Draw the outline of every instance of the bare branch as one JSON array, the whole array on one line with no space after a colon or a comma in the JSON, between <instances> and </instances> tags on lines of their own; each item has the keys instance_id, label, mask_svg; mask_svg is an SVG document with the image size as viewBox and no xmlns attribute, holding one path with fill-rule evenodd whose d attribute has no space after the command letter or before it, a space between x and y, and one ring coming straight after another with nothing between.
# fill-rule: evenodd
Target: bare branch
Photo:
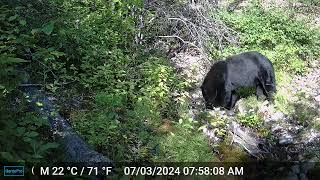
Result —
<instances>
[{"instance_id":1,"label":"bare branch","mask_svg":"<svg viewBox=\"0 0 320 180\"><path fill-rule=\"evenodd\" d=\"M171 35L173 36L158 36L156 37L163 38L176 38L183 42L184 44L188 44L198 49L201 49L199 47L192 43L184 40L180 37L175 35Z\"/></svg>"},{"instance_id":2,"label":"bare branch","mask_svg":"<svg viewBox=\"0 0 320 180\"><path fill-rule=\"evenodd\" d=\"M238 43L237 33L225 25L218 17L216 13L218 0L203 0L199 1L190 1L183 3L164 1L150 1L147 6L148 10L154 12L154 16L152 16L151 20L146 20L145 32L148 32L149 36L144 39L153 40L157 39L154 37L171 38L178 40L174 46L171 39L166 41L158 40L158 42L154 43L156 46L165 43L165 50L169 46L181 47L178 50L185 49L191 46L196 48L204 57L208 58L210 53L217 50L222 50L226 45L231 44L237 45ZM180 46L179 41L184 44Z\"/></svg>"}]
</instances>

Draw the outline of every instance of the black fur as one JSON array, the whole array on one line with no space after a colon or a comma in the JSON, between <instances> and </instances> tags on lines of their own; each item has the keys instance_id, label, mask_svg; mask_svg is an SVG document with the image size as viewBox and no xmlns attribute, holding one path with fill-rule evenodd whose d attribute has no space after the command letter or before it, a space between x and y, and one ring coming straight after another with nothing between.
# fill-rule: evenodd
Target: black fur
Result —
<instances>
[{"instance_id":1,"label":"black fur","mask_svg":"<svg viewBox=\"0 0 320 180\"><path fill-rule=\"evenodd\" d=\"M236 93L236 89L244 87L252 87L256 88L256 93L257 97L263 96L263 95L270 99L272 93L276 91L276 86L274 70L272 63L266 57L261 54L257 52L251 51L253 52L246 52L236 55L228 57L225 61L219 61L215 62L206 76L202 85L201 88L203 96L206 102L206 107L211 109L213 106L216 107L220 106L229 109L233 108L235 104L238 99L238 95Z\"/></svg>"}]
</instances>

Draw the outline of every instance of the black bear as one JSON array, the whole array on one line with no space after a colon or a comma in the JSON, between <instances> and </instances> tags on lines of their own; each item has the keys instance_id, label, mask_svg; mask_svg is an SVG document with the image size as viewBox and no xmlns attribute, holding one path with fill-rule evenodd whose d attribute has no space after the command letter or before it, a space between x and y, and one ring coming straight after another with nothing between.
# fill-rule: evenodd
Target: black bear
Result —
<instances>
[{"instance_id":1,"label":"black bear","mask_svg":"<svg viewBox=\"0 0 320 180\"><path fill-rule=\"evenodd\" d=\"M228 57L225 61L218 61L213 64L210 70L207 74L201 87L202 93L206 103L206 108L212 109L213 106L216 107L220 106L228 109L232 109L238 99L238 94L235 92L240 88L255 88L257 97L266 96L269 100L271 93L276 92L276 86L274 70L272 63L264 56L258 52L253 51L251 52L246 52L236 55Z\"/></svg>"}]
</instances>

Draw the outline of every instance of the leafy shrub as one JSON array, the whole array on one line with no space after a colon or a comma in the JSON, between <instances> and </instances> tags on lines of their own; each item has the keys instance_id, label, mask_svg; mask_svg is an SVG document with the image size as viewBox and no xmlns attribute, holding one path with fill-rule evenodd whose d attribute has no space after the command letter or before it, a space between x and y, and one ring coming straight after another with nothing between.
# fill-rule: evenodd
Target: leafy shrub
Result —
<instances>
[{"instance_id":1,"label":"leafy shrub","mask_svg":"<svg viewBox=\"0 0 320 180\"><path fill-rule=\"evenodd\" d=\"M255 94L256 90L256 88L252 87L248 87L250 88L239 88L236 90L236 94L241 97L247 97L253 94Z\"/></svg>"},{"instance_id":2,"label":"leafy shrub","mask_svg":"<svg viewBox=\"0 0 320 180\"><path fill-rule=\"evenodd\" d=\"M132 87L120 88L116 91L117 87L111 90L107 89L97 94L95 98L96 102L93 112L85 113L79 112L74 114L72 118L73 125L76 130L87 139L89 143L95 145L100 150L107 154L115 160L124 161L130 161L148 159L153 142L157 135L153 130L157 125L161 119L167 116L167 107L170 103L170 95L171 89L175 88L174 82L177 81L177 77L173 74L172 68L168 66L164 59L151 57L137 67L135 72L136 79L125 77L126 81L122 82Z\"/></svg>"},{"instance_id":3,"label":"leafy shrub","mask_svg":"<svg viewBox=\"0 0 320 180\"><path fill-rule=\"evenodd\" d=\"M9 94L5 99L0 98L1 107L0 110L0 143L1 149L0 154L0 158L2 161L15 162L40 162L46 161L49 155L54 149L58 147L58 144L49 141L53 141L46 131L50 131L49 126L48 120L40 117L38 117L34 114L26 111L27 110L26 103L23 97L19 92L15 91L15 98L16 102L12 101L13 95Z\"/></svg>"},{"instance_id":4,"label":"leafy shrub","mask_svg":"<svg viewBox=\"0 0 320 180\"><path fill-rule=\"evenodd\" d=\"M10 12L9 8L0 4L0 28L1 32L0 41L0 66L1 70L0 75L0 88L1 92L0 96L3 98L9 93L16 88L19 83L22 79L21 75L19 73L16 68L21 64L29 61L21 58L21 52L24 49L19 47L24 47L24 41L26 34L24 34L24 29L26 25L26 21L21 17L17 14Z\"/></svg>"},{"instance_id":5,"label":"leafy shrub","mask_svg":"<svg viewBox=\"0 0 320 180\"><path fill-rule=\"evenodd\" d=\"M87 107L88 111L78 111L72 112L71 120L74 128L91 144L95 145L96 149L119 161L149 160L157 140L165 136L156 130L163 118L173 120L185 105L175 102L171 96L172 91L178 91L186 87L188 83L183 82L176 76L167 60L157 54L150 55L144 52L142 48L133 43L137 18L140 14L141 0L131 1L108 1L100 0L94 1L49 1L44 4L31 1L8 1L11 10L20 5L13 14L12 21L16 27L21 27L22 31L15 34L24 38L11 46L14 50L12 58L16 58L12 70L23 61L22 57L29 62L21 67L29 73L32 81L43 85L45 89L57 94L63 91L90 94L95 94L94 107ZM68 83L74 84L69 91L65 89ZM6 13L6 18L11 17Z\"/></svg>"},{"instance_id":6,"label":"leafy shrub","mask_svg":"<svg viewBox=\"0 0 320 180\"><path fill-rule=\"evenodd\" d=\"M11 162L28 162L43 161L51 152L51 150L57 148L59 144L48 142L47 143L48 139L43 140L40 133L45 129L48 131L49 128L47 123L47 119L38 118L32 114L28 113L22 118L14 121L6 118L5 121L1 121L2 130L0 132L1 137L0 142L2 148L0 154L0 159Z\"/></svg>"},{"instance_id":7,"label":"leafy shrub","mask_svg":"<svg viewBox=\"0 0 320 180\"><path fill-rule=\"evenodd\" d=\"M44 130L48 130L48 120L40 118L33 114L26 111L26 102L17 87L25 77L19 72L18 68L24 67L30 64L29 57L30 47L38 47L34 42L35 40L27 29L27 23L26 19L18 14L19 11L22 7L13 8L0 4L0 30L1 34L0 39L0 66L1 70L0 75L0 105L0 144L1 148L0 157L1 161L18 162L45 161L45 160L50 152L57 147L57 143L51 143L50 137L46 137Z\"/></svg>"},{"instance_id":8,"label":"leafy shrub","mask_svg":"<svg viewBox=\"0 0 320 180\"><path fill-rule=\"evenodd\" d=\"M310 27L303 22L293 19L290 14L288 14L282 10L276 8L266 11L258 5L252 5L239 14L233 14L222 12L221 17L226 21L228 25L232 27L240 33L240 48L232 47L227 48L222 54L223 56L237 53L249 50L256 50L267 56L272 61L275 66L276 70L287 71L298 73L304 72L307 64L319 56L320 35L319 30Z\"/></svg>"}]
</instances>

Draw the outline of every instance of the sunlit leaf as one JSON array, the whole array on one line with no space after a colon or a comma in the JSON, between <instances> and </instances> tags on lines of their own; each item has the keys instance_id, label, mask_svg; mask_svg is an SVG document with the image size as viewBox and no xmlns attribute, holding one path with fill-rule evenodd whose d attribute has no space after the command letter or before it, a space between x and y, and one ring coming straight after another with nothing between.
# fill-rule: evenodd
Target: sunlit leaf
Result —
<instances>
[{"instance_id":1,"label":"sunlit leaf","mask_svg":"<svg viewBox=\"0 0 320 180\"><path fill-rule=\"evenodd\" d=\"M40 107L43 106L43 103L38 101L37 103L36 101L36 105Z\"/></svg>"}]
</instances>

